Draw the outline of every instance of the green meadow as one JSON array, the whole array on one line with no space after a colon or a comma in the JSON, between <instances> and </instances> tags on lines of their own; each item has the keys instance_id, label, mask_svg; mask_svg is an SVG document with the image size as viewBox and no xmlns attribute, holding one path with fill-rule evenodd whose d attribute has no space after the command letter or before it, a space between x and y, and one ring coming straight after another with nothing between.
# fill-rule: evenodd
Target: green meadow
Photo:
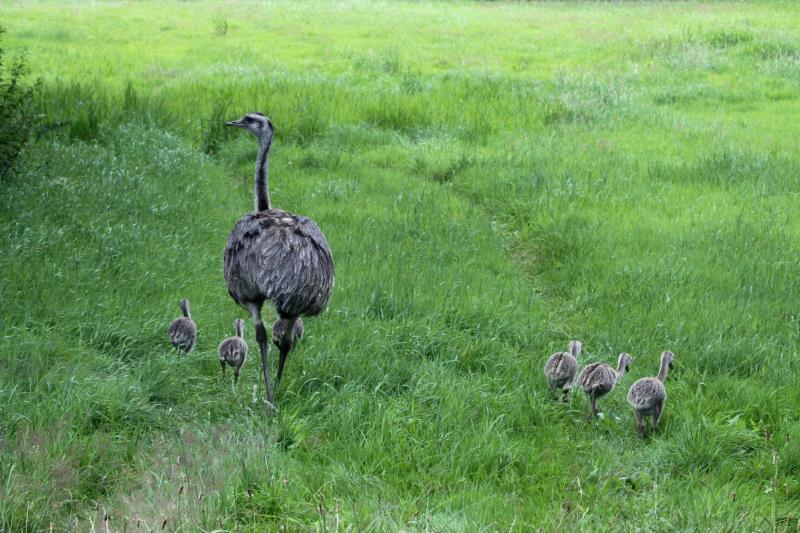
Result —
<instances>
[{"instance_id":1,"label":"green meadow","mask_svg":"<svg viewBox=\"0 0 800 533\"><path fill-rule=\"evenodd\" d=\"M31 138L0 191L0 531L800 531L800 218L800 6L793 2L509 2L342 0L41 2L6 0L0 4L1 45L8 58L25 55L29 82L41 78ZM336 284L327 312L306 322L306 336L289 357L274 418L266 416L253 323L226 293L221 255L230 228L252 205L255 139L222 124L250 111L264 111L275 124L270 186L274 205L315 219L330 242L336 264ZM573 338L583 341L582 364L633 354L630 373L599 403L602 417L590 420L585 395L575 388L567 405L552 400L541 368ZM661 430L642 440L624 395L636 378L656 375L661 350L676 353ZM241 316L251 354L237 386L222 382L216 349ZM176 356L165 333L185 296L200 330L195 351Z\"/></svg>"}]
</instances>

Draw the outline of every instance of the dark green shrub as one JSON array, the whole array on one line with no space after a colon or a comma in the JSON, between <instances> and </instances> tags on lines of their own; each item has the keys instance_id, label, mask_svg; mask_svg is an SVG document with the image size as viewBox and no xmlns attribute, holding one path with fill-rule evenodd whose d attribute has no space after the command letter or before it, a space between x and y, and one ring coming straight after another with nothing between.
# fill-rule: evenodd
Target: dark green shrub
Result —
<instances>
[{"instance_id":1,"label":"dark green shrub","mask_svg":"<svg viewBox=\"0 0 800 533\"><path fill-rule=\"evenodd\" d=\"M23 57L15 58L7 67L4 55L4 50L0 46L0 180L10 170L34 126L33 97L37 85L26 86L22 83L25 72L25 63ZM0 28L0 35L4 34L5 29Z\"/></svg>"}]
</instances>

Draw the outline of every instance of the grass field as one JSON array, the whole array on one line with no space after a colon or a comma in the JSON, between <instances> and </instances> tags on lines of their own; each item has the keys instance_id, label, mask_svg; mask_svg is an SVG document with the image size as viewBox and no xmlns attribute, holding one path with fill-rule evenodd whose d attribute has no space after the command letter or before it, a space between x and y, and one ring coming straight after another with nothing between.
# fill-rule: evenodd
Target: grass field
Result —
<instances>
[{"instance_id":1,"label":"grass field","mask_svg":"<svg viewBox=\"0 0 800 533\"><path fill-rule=\"evenodd\" d=\"M3 45L11 55L25 52L33 76L42 78L36 136L0 188L0 531L264 531L558 531L800 531L800 219L800 6L793 2L547 3L402 1L46 2L7 0L0 5ZM289 357L275 418L265 418L252 323L244 330L252 351L237 387L221 383L216 348L244 311L230 301L222 275L222 248L234 222L251 207L255 140L221 124L257 109L276 123L270 190L274 205L315 218L329 240L337 264L337 282L327 313L306 323L306 338ZM584 394L574 390L569 406L551 401L542 370L545 359L575 337L584 342L584 361L614 361L621 350L634 355L631 372L601 404L604 417L589 421ZM661 432L641 441L624 394L636 378L656 374L661 350L677 354ZM198 348L186 357L175 356L164 335L182 296L190 299L199 330Z\"/></svg>"}]
</instances>

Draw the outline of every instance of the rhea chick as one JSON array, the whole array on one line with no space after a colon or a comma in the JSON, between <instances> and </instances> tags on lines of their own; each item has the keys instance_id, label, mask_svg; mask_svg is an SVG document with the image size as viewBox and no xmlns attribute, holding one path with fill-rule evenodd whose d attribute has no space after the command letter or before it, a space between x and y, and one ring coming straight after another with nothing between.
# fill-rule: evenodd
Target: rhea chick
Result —
<instances>
[{"instance_id":1,"label":"rhea chick","mask_svg":"<svg viewBox=\"0 0 800 533\"><path fill-rule=\"evenodd\" d=\"M584 367L578 379L578 382L584 392L586 393L590 403L592 417L597 414L596 400L612 391L616 384L629 369L632 359L629 353L621 353L618 358L617 370L606 364L602 363L593 363Z\"/></svg>"},{"instance_id":2,"label":"rhea chick","mask_svg":"<svg viewBox=\"0 0 800 533\"><path fill-rule=\"evenodd\" d=\"M223 340L218 349L220 364L222 369L223 381L225 381L225 373L227 364L234 367L234 383L238 382L240 371L246 360L248 351L248 346L243 337L244 321L241 319L236 319L234 323L236 334L235 336Z\"/></svg>"},{"instance_id":3,"label":"rhea chick","mask_svg":"<svg viewBox=\"0 0 800 533\"><path fill-rule=\"evenodd\" d=\"M272 339L273 343L279 350L279 361L276 379L276 383L280 381L282 374L285 362L289 352L293 349L294 344L300 340L304 333L304 327L302 319L298 317L294 324L292 334L289 338L289 343L283 348L281 348L281 340L285 337L286 331L290 321L286 319L280 318L275 321L273 325L273 334Z\"/></svg>"},{"instance_id":4,"label":"rhea chick","mask_svg":"<svg viewBox=\"0 0 800 533\"><path fill-rule=\"evenodd\" d=\"M196 324L192 319L190 315L189 300L183 299L179 302L184 316L174 319L168 330L168 336L174 347L187 353L193 349L196 343L196 337L197 329Z\"/></svg>"},{"instance_id":5,"label":"rhea chick","mask_svg":"<svg viewBox=\"0 0 800 533\"><path fill-rule=\"evenodd\" d=\"M578 358L581 352L582 346L580 341L575 340L569 343L569 352L559 352L552 354L545 364L544 371L553 395L557 395L557 389L562 389L563 393L563 400L567 401L570 388L576 375L578 366Z\"/></svg>"},{"instance_id":6,"label":"rhea chick","mask_svg":"<svg viewBox=\"0 0 800 533\"><path fill-rule=\"evenodd\" d=\"M627 398L628 402L634 409L637 420L637 426L640 436L644 438L646 431L645 417L651 417L651 423L653 430L657 430L659 422L667 396L664 383L667 373L667 368L673 368L674 353L666 351L661 354L660 370L656 377L647 377L639 379L630 387Z\"/></svg>"}]
</instances>

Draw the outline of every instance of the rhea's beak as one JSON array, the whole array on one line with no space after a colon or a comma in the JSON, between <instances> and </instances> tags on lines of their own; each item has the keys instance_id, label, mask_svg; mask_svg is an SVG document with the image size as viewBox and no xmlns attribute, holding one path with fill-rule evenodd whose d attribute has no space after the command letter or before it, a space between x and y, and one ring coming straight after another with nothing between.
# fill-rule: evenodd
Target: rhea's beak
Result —
<instances>
[{"instance_id":1,"label":"rhea's beak","mask_svg":"<svg viewBox=\"0 0 800 533\"><path fill-rule=\"evenodd\" d=\"M225 123L227 126L231 126L243 128L247 125L240 119L241 120L229 121Z\"/></svg>"}]
</instances>

